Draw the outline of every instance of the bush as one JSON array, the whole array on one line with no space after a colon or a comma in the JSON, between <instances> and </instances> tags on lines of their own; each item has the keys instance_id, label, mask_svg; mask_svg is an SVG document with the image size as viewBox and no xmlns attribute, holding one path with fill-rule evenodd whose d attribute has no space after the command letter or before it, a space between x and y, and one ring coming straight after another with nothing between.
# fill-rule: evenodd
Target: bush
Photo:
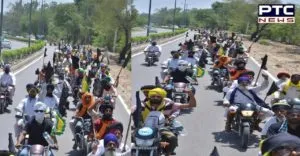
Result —
<instances>
[{"instance_id":1,"label":"bush","mask_svg":"<svg viewBox=\"0 0 300 156\"><path fill-rule=\"evenodd\" d=\"M40 50L47 44L43 41L35 41L35 43L30 47L26 47L18 49L8 50L4 50L2 54L2 59L5 63L9 63L14 60L23 58L25 56Z\"/></svg>"},{"instance_id":2,"label":"bush","mask_svg":"<svg viewBox=\"0 0 300 156\"><path fill-rule=\"evenodd\" d=\"M134 43L138 44L142 44L146 42L150 39L155 40L165 38L167 38L181 34L186 32L189 29L182 28L175 30L174 34L173 32L167 32L155 34L150 34L149 37L150 38L143 36L131 38L131 42Z\"/></svg>"}]
</instances>

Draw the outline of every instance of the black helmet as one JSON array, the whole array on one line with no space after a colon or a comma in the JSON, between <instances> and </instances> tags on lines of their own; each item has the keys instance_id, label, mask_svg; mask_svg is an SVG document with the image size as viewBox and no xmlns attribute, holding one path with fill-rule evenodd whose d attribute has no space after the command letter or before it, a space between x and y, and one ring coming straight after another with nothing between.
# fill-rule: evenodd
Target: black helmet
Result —
<instances>
[{"instance_id":1,"label":"black helmet","mask_svg":"<svg viewBox=\"0 0 300 156\"><path fill-rule=\"evenodd\" d=\"M157 44L157 42L156 41L152 41L151 44L152 46L156 46Z\"/></svg>"},{"instance_id":2,"label":"black helmet","mask_svg":"<svg viewBox=\"0 0 300 156\"><path fill-rule=\"evenodd\" d=\"M292 98L294 99L290 99L287 101L290 106L291 104L292 109L299 109L300 111L300 99L298 98Z\"/></svg>"},{"instance_id":3,"label":"black helmet","mask_svg":"<svg viewBox=\"0 0 300 156\"><path fill-rule=\"evenodd\" d=\"M243 59L237 59L234 63L235 67L236 66L240 64L245 64L246 66L246 61Z\"/></svg>"},{"instance_id":4,"label":"black helmet","mask_svg":"<svg viewBox=\"0 0 300 156\"><path fill-rule=\"evenodd\" d=\"M102 113L104 113L105 110L109 108L113 110L114 109L113 105L109 104L102 104L101 106L100 104L99 111Z\"/></svg>"}]
</instances>

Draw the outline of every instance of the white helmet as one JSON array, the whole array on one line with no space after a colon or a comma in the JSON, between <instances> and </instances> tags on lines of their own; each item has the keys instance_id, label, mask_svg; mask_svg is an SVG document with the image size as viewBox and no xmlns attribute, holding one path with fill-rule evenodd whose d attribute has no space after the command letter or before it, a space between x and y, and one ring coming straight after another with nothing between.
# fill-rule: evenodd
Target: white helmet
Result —
<instances>
[{"instance_id":1,"label":"white helmet","mask_svg":"<svg viewBox=\"0 0 300 156\"><path fill-rule=\"evenodd\" d=\"M179 60L178 63L178 69L181 71L185 71L188 67L188 62L184 60Z\"/></svg>"}]
</instances>

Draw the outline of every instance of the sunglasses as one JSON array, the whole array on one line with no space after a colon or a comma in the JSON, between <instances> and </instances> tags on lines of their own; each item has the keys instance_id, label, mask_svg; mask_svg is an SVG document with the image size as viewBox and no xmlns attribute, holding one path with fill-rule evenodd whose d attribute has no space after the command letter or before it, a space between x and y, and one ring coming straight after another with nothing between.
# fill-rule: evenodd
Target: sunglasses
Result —
<instances>
[{"instance_id":1,"label":"sunglasses","mask_svg":"<svg viewBox=\"0 0 300 156\"><path fill-rule=\"evenodd\" d=\"M33 112L39 113L37 112L42 113L46 111L43 110L36 110Z\"/></svg>"}]
</instances>

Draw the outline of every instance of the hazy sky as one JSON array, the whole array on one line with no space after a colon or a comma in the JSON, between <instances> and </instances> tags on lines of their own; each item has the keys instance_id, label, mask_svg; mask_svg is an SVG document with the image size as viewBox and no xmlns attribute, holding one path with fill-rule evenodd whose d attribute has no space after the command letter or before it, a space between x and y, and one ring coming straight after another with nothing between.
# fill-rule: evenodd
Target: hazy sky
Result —
<instances>
[{"instance_id":1,"label":"hazy sky","mask_svg":"<svg viewBox=\"0 0 300 156\"><path fill-rule=\"evenodd\" d=\"M4 0L4 11L7 11L10 3L14 3L20 0ZM44 2L48 3L54 1L60 3L65 3L74 2L74 0L44 0ZM24 4L25 3L30 2L30 0L22 0ZM36 0L40 2L42 1L40 0ZM0 5L1 7L1 2Z\"/></svg>"},{"instance_id":2,"label":"hazy sky","mask_svg":"<svg viewBox=\"0 0 300 156\"><path fill-rule=\"evenodd\" d=\"M194 8L210 8L212 3L218 1L223 1L221 0L186 0L186 3L188 4L187 8L189 9ZM152 0L152 7L151 12L153 13L156 9L166 7L170 8L174 8L174 4L175 0ZM149 1L151 0L133 0L134 2L135 7L139 10L140 13L148 13L149 7ZM300 2L300 0L282 0L283 3L290 3L299 4ZM184 7L184 2L185 0L177 0L177 7L185 8Z\"/></svg>"}]
</instances>

